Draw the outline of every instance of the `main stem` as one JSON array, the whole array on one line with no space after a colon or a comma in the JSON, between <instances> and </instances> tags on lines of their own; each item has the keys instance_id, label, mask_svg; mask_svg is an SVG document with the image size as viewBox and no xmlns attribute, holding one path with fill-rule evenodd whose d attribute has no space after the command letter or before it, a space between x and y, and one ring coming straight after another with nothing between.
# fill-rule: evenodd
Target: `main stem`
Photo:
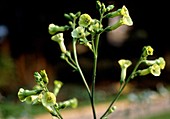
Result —
<instances>
[{"instance_id":1,"label":"main stem","mask_svg":"<svg viewBox=\"0 0 170 119\"><path fill-rule=\"evenodd\" d=\"M96 36L94 40L95 40L95 45L94 58L93 74L92 81L92 105L94 117L94 119L96 119L95 106L95 88L96 74L97 65L98 53L98 47L100 34L96 34Z\"/></svg>"}]
</instances>

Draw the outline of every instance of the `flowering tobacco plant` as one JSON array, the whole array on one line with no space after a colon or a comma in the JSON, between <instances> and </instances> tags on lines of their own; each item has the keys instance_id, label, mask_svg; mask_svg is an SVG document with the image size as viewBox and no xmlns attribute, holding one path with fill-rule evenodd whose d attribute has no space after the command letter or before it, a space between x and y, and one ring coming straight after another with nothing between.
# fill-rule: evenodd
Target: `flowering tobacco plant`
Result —
<instances>
[{"instance_id":1,"label":"flowering tobacco plant","mask_svg":"<svg viewBox=\"0 0 170 119\"><path fill-rule=\"evenodd\" d=\"M99 19L93 18L88 14L79 12L75 13L65 13L64 15L68 20L68 25L59 26L52 23L48 26L49 34L53 36L51 36L51 40L57 42L61 50L61 59L65 60L73 69L75 71L79 72L88 94L93 114L93 119L97 119L97 116L95 106L95 88L96 74L98 55L98 45L100 41L100 35L105 32L108 32L114 30L123 25L132 26L133 22L129 14L129 12L125 5L121 8L113 12L114 5L110 5L106 6L98 0L96 0L96 7L100 15ZM21 102L25 102L33 104L41 104L51 113L52 117L55 117L59 119L64 119L60 113L60 109L70 106L76 108L78 103L76 98L71 99L63 102L57 102L56 97L63 83L60 81L54 80L54 91L49 91L47 86L48 82L48 78L45 70L41 70L40 72L35 72L34 75L37 85L31 90L26 90L22 88L19 89L18 96ZM131 80L138 76L144 76L148 74L152 74L155 76L160 76L161 72L165 67L165 61L163 57L159 57L158 59L148 60L148 56L153 55L154 49L150 46L144 46L142 50L142 54L134 68L129 76L126 75L127 70L132 64L131 60L125 59L120 59L118 62L121 68L120 79L120 88L118 92L106 110L100 118L101 119L107 119L109 114L111 114L117 108L114 104L121 94L123 90L130 80ZM89 50L93 53L94 57L93 67L92 84L91 88L87 83L86 79L79 64L76 46L78 44L84 45L89 48ZM63 35L65 31L71 31L70 34L72 38L72 43L73 51L68 51L64 43L64 35ZM116 17L119 16L119 20L114 24L110 26L105 27L102 25L103 19L112 18ZM140 64L145 64L148 68L143 69L139 69Z\"/></svg>"}]
</instances>

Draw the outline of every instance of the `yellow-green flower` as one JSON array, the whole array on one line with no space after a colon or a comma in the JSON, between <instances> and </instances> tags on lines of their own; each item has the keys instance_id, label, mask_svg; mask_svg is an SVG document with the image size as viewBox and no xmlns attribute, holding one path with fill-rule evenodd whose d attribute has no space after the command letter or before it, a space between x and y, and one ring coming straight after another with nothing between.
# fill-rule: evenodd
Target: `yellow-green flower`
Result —
<instances>
[{"instance_id":1,"label":"yellow-green flower","mask_svg":"<svg viewBox=\"0 0 170 119\"><path fill-rule=\"evenodd\" d=\"M120 11L121 15L124 16L129 16L129 12L125 5L123 5L122 9Z\"/></svg>"},{"instance_id":2,"label":"yellow-green flower","mask_svg":"<svg viewBox=\"0 0 170 119\"><path fill-rule=\"evenodd\" d=\"M159 65L155 64L154 64L148 68L142 70L138 70L137 73L139 76L144 76L150 74L150 73L155 76L160 76L161 72L161 69Z\"/></svg>"},{"instance_id":3,"label":"yellow-green flower","mask_svg":"<svg viewBox=\"0 0 170 119\"><path fill-rule=\"evenodd\" d=\"M122 59L118 61L119 64L121 68L121 77L120 81L121 83L124 82L124 81L126 77L126 74L127 68L133 63L129 60Z\"/></svg>"},{"instance_id":4,"label":"yellow-green flower","mask_svg":"<svg viewBox=\"0 0 170 119\"><path fill-rule=\"evenodd\" d=\"M44 107L47 107L52 106L56 104L56 96L51 92L45 92L42 96L42 103Z\"/></svg>"},{"instance_id":5,"label":"yellow-green flower","mask_svg":"<svg viewBox=\"0 0 170 119\"><path fill-rule=\"evenodd\" d=\"M53 24L49 24L48 30L51 35L53 35L58 32L62 32L68 30L70 27L66 25L64 26L59 26L52 23Z\"/></svg>"},{"instance_id":6,"label":"yellow-green flower","mask_svg":"<svg viewBox=\"0 0 170 119\"><path fill-rule=\"evenodd\" d=\"M58 42L59 46L60 46L61 52L66 53L67 52L64 42L63 33L59 33L51 37L52 40Z\"/></svg>"},{"instance_id":7,"label":"yellow-green flower","mask_svg":"<svg viewBox=\"0 0 170 119\"><path fill-rule=\"evenodd\" d=\"M131 26L133 25L133 22L130 16L123 16L121 19L121 23L124 25Z\"/></svg>"},{"instance_id":8,"label":"yellow-green flower","mask_svg":"<svg viewBox=\"0 0 170 119\"><path fill-rule=\"evenodd\" d=\"M39 99L39 95L33 95L26 97L26 101L25 99L26 103L30 104L34 104L38 103Z\"/></svg>"},{"instance_id":9,"label":"yellow-green flower","mask_svg":"<svg viewBox=\"0 0 170 119\"><path fill-rule=\"evenodd\" d=\"M159 57L156 61L156 63L161 67L159 68L164 69L166 64L166 63L163 57Z\"/></svg>"},{"instance_id":10,"label":"yellow-green flower","mask_svg":"<svg viewBox=\"0 0 170 119\"><path fill-rule=\"evenodd\" d=\"M161 72L161 69L159 65L156 64L152 65L150 68L149 66L150 70L150 73L155 76L160 76Z\"/></svg>"},{"instance_id":11,"label":"yellow-green flower","mask_svg":"<svg viewBox=\"0 0 170 119\"><path fill-rule=\"evenodd\" d=\"M71 36L74 38L84 38L85 36L85 29L82 27L80 26L78 27L71 32Z\"/></svg>"},{"instance_id":12,"label":"yellow-green flower","mask_svg":"<svg viewBox=\"0 0 170 119\"><path fill-rule=\"evenodd\" d=\"M144 63L150 66L151 65L155 64L159 65L161 69L164 69L166 64L166 63L163 57L159 57L158 59L154 60L144 60Z\"/></svg>"},{"instance_id":13,"label":"yellow-green flower","mask_svg":"<svg viewBox=\"0 0 170 119\"><path fill-rule=\"evenodd\" d=\"M53 90L54 94L55 95L57 96L58 93L63 84L61 81L55 80L54 83L54 92Z\"/></svg>"},{"instance_id":14,"label":"yellow-green flower","mask_svg":"<svg viewBox=\"0 0 170 119\"><path fill-rule=\"evenodd\" d=\"M128 10L124 5L121 10L118 10L115 12L109 14L105 17L110 17L121 16L121 19L120 17L119 21L112 25L107 27L105 30L106 31L110 31L114 30L123 25L132 26L133 24L133 22L129 14Z\"/></svg>"},{"instance_id":15,"label":"yellow-green flower","mask_svg":"<svg viewBox=\"0 0 170 119\"><path fill-rule=\"evenodd\" d=\"M145 57L149 55L153 55L153 51L154 51L152 47L150 46L144 46L143 51L143 56Z\"/></svg>"},{"instance_id":16,"label":"yellow-green flower","mask_svg":"<svg viewBox=\"0 0 170 119\"><path fill-rule=\"evenodd\" d=\"M86 14L82 14L79 18L79 22L78 22L80 26L85 27L89 26L90 25L92 21L91 16L85 13Z\"/></svg>"},{"instance_id":17,"label":"yellow-green flower","mask_svg":"<svg viewBox=\"0 0 170 119\"><path fill-rule=\"evenodd\" d=\"M124 5L121 10L120 12L123 17L121 18L122 24L130 26L133 25L133 22L129 14L128 9L124 6L126 5Z\"/></svg>"},{"instance_id":18,"label":"yellow-green flower","mask_svg":"<svg viewBox=\"0 0 170 119\"><path fill-rule=\"evenodd\" d=\"M62 102L58 103L58 107L59 109L63 109L67 107L69 107L76 108L78 104L78 100L75 98Z\"/></svg>"},{"instance_id":19,"label":"yellow-green flower","mask_svg":"<svg viewBox=\"0 0 170 119\"><path fill-rule=\"evenodd\" d=\"M27 101L26 100L26 98L29 96L38 94L40 91L41 90L25 90L22 88L20 88L18 92L18 97L21 102Z\"/></svg>"}]
</instances>

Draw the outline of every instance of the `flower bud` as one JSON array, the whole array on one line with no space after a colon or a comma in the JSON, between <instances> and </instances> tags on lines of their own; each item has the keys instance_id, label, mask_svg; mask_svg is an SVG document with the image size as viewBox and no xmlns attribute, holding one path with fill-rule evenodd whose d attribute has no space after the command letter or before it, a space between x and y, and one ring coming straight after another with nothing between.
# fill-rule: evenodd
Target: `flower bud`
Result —
<instances>
[{"instance_id":1,"label":"flower bud","mask_svg":"<svg viewBox=\"0 0 170 119\"><path fill-rule=\"evenodd\" d=\"M41 70L40 73L41 76L44 83L44 84L48 84L49 80L48 78L45 70Z\"/></svg>"},{"instance_id":2,"label":"flower bud","mask_svg":"<svg viewBox=\"0 0 170 119\"><path fill-rule=\"evenodd\" d=\"M109 5L106 9L107 12L111 11L112 9L113 11L114 5Z\"/></svg>"}]
</instances>

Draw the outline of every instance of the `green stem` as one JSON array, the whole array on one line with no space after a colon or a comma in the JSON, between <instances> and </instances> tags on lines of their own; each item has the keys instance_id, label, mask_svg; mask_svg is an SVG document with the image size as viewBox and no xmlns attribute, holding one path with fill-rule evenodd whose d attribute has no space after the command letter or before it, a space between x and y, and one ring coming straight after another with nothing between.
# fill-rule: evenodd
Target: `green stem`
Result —
<instances>
[{"instance_id":1,"label":"green stem","mask_svg":"<svg viewBox=\"0 0 170 119\"><path fill-rule=\"evenodd\" d=\"M77 69L77 67L72 64L67 58L66 61L71 67L73 67L76 71Z\"/></svg>"},{"instance_id":2,"label":"green stem","mask_svg":"<svg viewBox=\"0 0 170 119\"><path fill-rule=\"evenodd\" d=\"M98 53L98 47L100 34L96 34L95 40L96 42L95 43L94 56L94 62L93 71L92 84L92 105L94 117L94 119L96 119L95 105L95 88L96 74L97 65Z\"/></svg>"},{"instance_id":3,"label":"green stem","mask_svg":"<svg viewBox=\"0 0 170 119\"><path fill-rule=\"evenodd\" d=\"M77 66L77 70L78 70L82 78L85 85L90 98L91 98L91 92L85 78L82 71L78 62L76 48L76 41L77 40L73 39L73 50L75 61Z\"/></svg>"},{"instance_id":4,"label":"green stem","mask_svg":"<svg viewBox=\"0 0 170 119\"><path fill-rule=\"evenodd\" d=\"M119 91L116 96L110 104L106 111L105 112L101 117L100 119L104 119L104 118L107 114L112 106L117 100L120 96L122 92L130 80L130 79L134 78L134 74L141 63L141 57L140 59L137 63L135 67L130 75L127 79L124 84L123 83Z\"/></svg>"}]
</instances>

